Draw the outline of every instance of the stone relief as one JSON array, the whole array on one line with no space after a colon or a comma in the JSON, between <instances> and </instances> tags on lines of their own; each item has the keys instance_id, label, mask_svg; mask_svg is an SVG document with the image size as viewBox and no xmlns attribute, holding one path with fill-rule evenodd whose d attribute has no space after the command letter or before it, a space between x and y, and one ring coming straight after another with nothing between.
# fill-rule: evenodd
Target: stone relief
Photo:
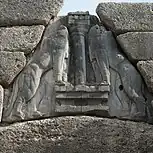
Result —
<instances>
[{"instance_id":1,"label":"stone relief","mask_svg":"<svg viewBox=\"0 0 153 153\"><path fill-rule=\"evenodd\" d=\"M104 34L105 40L106 48L108 52L109 61L111 78L111 91L108 102L110 110L110 115L128 119L138 119L142 120L146 118L146 113L145 115L146 107L146 100L145 100L143 87L144 85L141 77L137 70L135 68L118 49L116 42L111 32L107 32Z\"/></svg>"},{"instance_id":2,"label":"stone relief","mask_svg":"<svg viewBox=\"0 0 153 153\"><path fill-rule=\"evenodd\" d=\"M121 52L111 31L107 31L104 26L97 22L97 20L92 20L92 16L87 12L77 12L73 13L69 13L65 20L59 19L57 29L51 27L56 25L49 25L46 30L52 34L45 32L41 44L36 50L31 59L22 71L17 77L14 82L12 92L8 101L7 107L3 110L3 116L2 120L6 122L13 122L17 121L35 119L54 116L79 114L90 115L94 114L99 116L116 117L124 119L147 121L151 113L151 98L147 98L148 91L145 90L145 85L139 73L136 69Z\"/></svg>"},{"instance_id":3,"label":"stone relief","mask_svg":"<svg viewBox=\"0 0 153 153\"><path fill-rule=\"evenodd\" d=\"M63 63L65 58L66 53L68 49L68 32L66 27L62 25L61 25L57 31L56 36L55 34L54 39L49 38L45 38L42 42L39 52L36 53L18 77L14 83L13 87L13 91L11 97L10 97L8 106L4 113L4 120L14 120L13 117L16 120L22 120L35 117L37 116L39 117L43 115L42 111L37 107L39 102L39 106L44 100L46 104L45 103L43 107L45 115L51 112L48 112L49 107L47 104L51 103L51 101L50 97L53 93L54 82L56 81L57 82L62 81L63 71L64 73L64 67ZM50 100L50 102L47 101ZM53 73L54 70L54 75Z\"/></svg>"},{"instance_id":4,"label":"stone relief","mask_svg":"<svg viewBox=\"0 0 153 153\"><path fill-rule=\"evenodd\" d=\"M67 17L67 22L68 20L67 26L69 31L70 49L69 53L68 78L68 83L66 86L62 86L56 85L55 89L56 93L55 108L56 113L61 114L65 114L70 113L68 114L81 113L86 113L94 111L103 111L107 112L108 109L107 102L109 91L109 85L107 81L108 80L101 80L101 82L97 82L95 78L95 80L93 84L88 77L87 73L88 69L93 70L92 69L92 67L90 68L86 59L88 58L86 53L89 53L89 40L88 42L89 35L89 31L92 26L91 15L90 17L89 12L76 12L74 13L69 13ZM93 71L94 79L97 73ZM94 53L94 48L91 48L90 51ZM99 47L100 51L99 52L102 50ZM93 39L95 38L91 38L91 40Z\"/></svg>"},{"instance_id":5,"label":"stone relief","mask_svg":"<svg viewBox=\"0 0 153 153\"><path fill-rule=\"evenodd\" d=\"M105 47L103 34L102 33L106 31L104 27L96 25L92 27L89 32L89 52L90 60L92 64L93 69L95 73L96 83L99 84L106 84L110 85L110 77L109 66L107 53Z\"/></svg>"},{"instance_id":6,"label":"stone relief","mask_svg":"<svg viewBox=\"0 0 153 153\"><path fill-rule=\"evenodd\" d=\"M67 61L69 54L69 50L68 35L68 31L66 27L62 25L61 25L58 31L57 32L56 38L52 41L54 47L54 44L56 44L53 51L54 56L53 57L53 68L55 71L55 79L56 83L63 84L63 83L67 83L68 79L67 81Z\"/></svg>"}]
</instances>

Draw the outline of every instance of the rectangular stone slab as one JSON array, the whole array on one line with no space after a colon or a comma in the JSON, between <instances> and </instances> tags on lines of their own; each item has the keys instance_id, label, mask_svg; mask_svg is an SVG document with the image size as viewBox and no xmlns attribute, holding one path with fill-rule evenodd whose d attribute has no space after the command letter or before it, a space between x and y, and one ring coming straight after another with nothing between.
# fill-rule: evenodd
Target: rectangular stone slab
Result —
<instances>
[{"instance_id":1,"label":"rectangular stone slab","mask_svg":"<svg viewBox=\"0 0 153 153\"><path fill-rule=\"evenodd\" d=\"M72 85L64 86L60 86L56 85L55 87L55 91L60 92L74 92L78 91L81 92L79 91L86 92L109 92L110 90L110 88L108 84L104 85L106 84L102 85L98 85L88 86L84 86L80 85L79 87L77 86L73 87Z\"/></svg>"},{"instance_id":2,"label":"rectangular stone slab","mask_svg":"<svg viewBox=\"0 0 153 153\"><path fill-rule=\"evenodd\" d=\"M106 26L113 31L118 34L118 33L122 33L130 31L153 31L153 7L153 3L100 3L98 6L96 11L102 22Z\"/></svg>"},{"instance_id":3,"label":"rectangular stone slab","mask_svg":"<svg viewBox=\"0 0 153 153\"><path fill-rule=\"evenodd\" d=\"M32 52L36 47L40 41L44 30L46 28L42 25L36 25L32 26L20 26L8 27L4 27L0 28L0 51L18 52L25 52L23 53L28 54Z\"/></svg>"},{"instance_id":4,"label":"rectangular stone slab","mask_svg":"<svg viewBox=\"0 0 153 153\"><path fill-rule=\"evenodd\" d=\"M79 103L79 100L77 105L77 102L74 100L61 100L60 102L56 102L55 112L60 113L84 113L92 111L101 111L108 112L109 108L107 104L107 102L104 102L100 99L97 100L96 98L96 100L92 99L88 100L88 102L84 100L81 101L81 98ZM82 105L80 104L83 103Z\"/></svg>"},{"instance_id":5,"label":"rectangular stone slab","mask_svg":"<svg viewBox=\"0 0 153 153\"><path fill-rule=\"evenodd\" d=\"M0 3L0 26L4 26L21 25L29 25L42 24L44 25L48 23L50 19L54 16L57 16L57 14L59 11L63 3L63 0L1 0Z\"/></svg>"},{"instance_id":6,"label":"rectangular stone slab","mask_svg":"<svg viewBox=\"0 0 153 153\"><path fill-rule=\"evenodd\" d=\"M84 99L91 99L93 98L96 99L94 98L98 99L102 99L100 98L104 99L108 99L108 92L59 92L57 93L56 94L56 98L59 99L81 99L79 98Z\"/></svg>"},{"instance_id":7,"label":"rectangular stone slab","mask_svg":"<svg viewBox=\"0 0 153 153\"><path fill-rule=\"evenodd\" d=\"M72 113L83 113L91 111L95 111L93 110L98 111L108 111L109 109L109 107L107 106L98 105L92 106L72 106L66 105L68 106L57 106L55 111L59 113L65 113L63 112L69 113L67 112Z\"/></svg>"}]
</instances>

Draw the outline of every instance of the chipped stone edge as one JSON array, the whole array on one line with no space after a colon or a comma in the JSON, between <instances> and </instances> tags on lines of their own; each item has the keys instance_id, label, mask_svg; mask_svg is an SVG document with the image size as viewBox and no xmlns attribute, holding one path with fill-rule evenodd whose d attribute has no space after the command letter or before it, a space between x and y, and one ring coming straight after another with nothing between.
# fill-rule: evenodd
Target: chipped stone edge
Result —
<instances>
[{"instance_id":1,"label":"chipped stone edge","mask_svg":"<svg viewBox=\"0 0 153 153\"><path fill-rule=\"evenodd\" d=\"M4 90L2 86L0 84L0 123L2 120L2 114L3 108L4 94Z\"/></svg>"}]
</instances>

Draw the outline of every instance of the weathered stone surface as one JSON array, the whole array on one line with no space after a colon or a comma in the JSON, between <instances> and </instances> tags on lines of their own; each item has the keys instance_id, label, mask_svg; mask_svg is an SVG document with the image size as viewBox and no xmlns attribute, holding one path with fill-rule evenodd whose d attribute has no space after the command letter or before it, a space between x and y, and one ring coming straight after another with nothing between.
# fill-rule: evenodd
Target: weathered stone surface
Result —
<instances>
[{"instance_id":1,"label":"weathered stone surface","mask_svg":"<svg viewBox=\"0 0 153 153\"><path fill-rule=\"evenodd\" d=\"M18 74L23 68L24 67L26 63L26 59L23 52L13 52L15 53L9 52L0 52L0 84L4 85L5 86L9 85Z\"/></svg>"},{"instance_id":2,"label":"weathered stone surface","mask_svg":"<svg viewBox=\"0 0 153 153\"><path fill-rule=\"evenodd\" d=\"M129 59L133 61L148 60L153 59L153 54L152 50L153 46L152 39L153 41L153 32L127 32L129 33L122 34L117 37L117 39L123 50L129 58Z\"/></svg>"},{"instance_id":3,"label":"weathered stone surface","mask_svg":"<svg viewBox=\"0 0 153 153\"><path fill-rule=\"evenodd\" d=\"M143 77L148 87L149 91L153 93L153 60L149 60L151 61L139 61L137 65L137 66Z\"/></svg>"},{"instance_id":4,"label":"weathered stone surface","mask_svg":"<svg viewBox=\"0 0 153 153\"><path fill-rule=\"evenodd\" d=\"M46 119L47 120L32 121L21 123L14 124L7 127L0 127L0 149L1 153L63 153L103 153L118 153L122 152L129 153L145 153L152 153L153 143L153 126L143 123L137 123L126 121L121 121L114 119L108 119L92 117L60 117L62 118Z\"/></svg>"},{"instance_id":5,"label":"weathered stone surface","mask_svg":"<svg viewBox=\"0 0 153 153\"><path fill-rule=\"evenodd\" d=\"M0 28L0 50L2 51L19 52L24 52L25 54L29 53L36 47L40 40L44 30L44 26L43 25L39 25L37 26L24 26L5 28Z\"/></svg>"},{"instance_id":6,"label":"weathered stone surface","mask_svg":"<svg viewBox=\"0 0 153 153\"><path fill-rule=\"evenodd\" d=\"M8 122L14 122L48 117L66 114L66 115L75 114L93 114L101 116L109 116L133 120L148 121L148 111L145 110L149 108L145 99L149 98L144 97L144 91L143 89L144 83L141 76L135 68L120 51L113 35L111 31L107 31L103 26L98 26L90 23L90 14L81 12L79 15L77 12L68 15L66 20L60 20L60 22L51 24L46 30L41 42L37 48L31 59L23 70L14 81L12 92L10 95L8 102L3 112L3 121ZM150 98L148 104L151 104Z\"/></svg>"},{"instance_id":7,"label":"weathered stone surface","mask_svg":"<svg viewBox=\"0 0 153 153\"><path fill-rule=\"evenodd\" d=\"M11 122L35 119L47 117L60 115L64 113L70 115L70 113L76 114L80 113L84 114L93 111L101 111L108 112L108 108L107 103L109 92L109 82L110 84L109 76L104 76L108 74L109 70L108 64L103 63L105 61L109 62L105 59L107 55L103 54L103 44L99 41L98 46L96 52L100 53L100 54L103 59L101 63L101 57L97 57L98 54L94 55L95 48L94 47L94 43L95 37L91 35L92 42L92 46L90 50L92 52L91 59L90 64L95 56L99 59L97 63L92 65L96 67L104 66L97 71L93 72L93 76L97 72L96 76L99 78L92 80L96 82L90 84L89 80L88 82L89 85L85 85L86 75L86 54L88 54L86 50L87 32L89 31L90 23L90 17L89 13L77 13L77 12L69 16L70 22L71 23L71 19L75 20L74 24L68 24L68 20L62 19L55 23L51 23L46 29L41 42L34 53L30 60L22 72L18 76L14 81L12 92L10 95L8 102L3 112L3 121L7 122ZM96 31L94 34L96 34L96 40L99 40L100 32L105 29L95 26L93 30ZM55 90L55 84L63 91ZM103 74L101 78L98 75L99 72ZM71 79L70 75L76 76ZM82 73L82 68L84 68L84 73ZM94 99L98 99L95 103ZM85 24L82 28L82 23ZM76 53L74 56L74 49ZM68 41L70 37L71 41ZM72 72L70 68L74 70ZM81 35L84 33L86 35ZM79 61L76 60L77 57ZM88 69L90 67L87 65ZM82 50L80 53L80 49ZM75 81L77 77L77 81Z\"/></svg>"},{"instance_id":8,"label":"weathered stone surface","mask_svg":"<svg viewBox=\"0 0 153 153\"><path fill-rule=\"evenodd\" d=\"M13 86L13 90L9 100L10 103L8 105L6 111L4 111L4 120L11 121L15 121L33 119L52 116L50 115L54 113L53 107L54 105L54 95L55 97L54 88L55 80L57 84L60 83L66 83L62 80L63 78L62 77L64 69L63 62L65 58L65 55L68 51L68 32L67 28L63 25L61 25L53 36L49 38L43 38L39 47L38 51L35 52L34 55L28 63L24 69L18 76L14 82Z\"/></svg>"},{"instance_id":9,"label":"weathered stone surface","mask_svg":"<svg viewBox=\"0 0 153 153\"><path fill-rule=\"evenodd\" d=\"M31 1L25 0L19 0L21 1L15 0L12 1L8 0L2 0L4 1L0 1L0 26L20 25L28 25L41 24L45 24L54 16L56 16L60 9L63 3L63 0L29 0Z\"/></svg>"},{"instance_id":10,"label":"weathered stone surface","mask_svg":"<svg viewBox=\"0 0 153 153\"><path fill-rule=\"evenodd\" d=\"M106 50L108 53L109 63L111 78L111 86L110 84L111 91L108 102L109 106L109 112L111 116L114 116L120 118L136 120L143 120L143 121L147 120L148 116L149 116L146 111L146 110L148 106L146 103L146 99L144 96L144 84L141 76L136 69L127 59L120 51L114 38L112 32L104 32L103 37L105 38L103 42Z\"/></svg>"},{"instance_id":11,"label":"weathered stone surface","mask_svg":"<svg viewBox=\"0 0 153 153\"><path fill-rule=\"evenodd\" d=\"M0 84L0 121L1 123L2 115L3 106L4 96L4 90L2 86Z\"/></svg>"},{"instance_id":12,"label":"weathered stone surface","mask_svg":"<svg viewBox=\"0 0 153 153\"><path fill-rule=\"evenodd\" d=\"M103 37L103 33L107 32L106 31L105 28L101 26L95 25L90 30L88 35L89 35L88 41L89 45L89 54L90 60L92 64L93 69L95 73L96 82L99 84L103 83L110 84L110 79L109 64L107 56L106 48L105 50L104 46L105 46L103 42L106 39ZM104 31L102 34L102 29Z\"/></svg>"},{"instance_id":13,"label":"weathered stone surface","mask_svg":"<svg viewBox=\"0 0 153 153\"><path fill-rule=\"evenodd\" d=\"M100 3L97 8L97 13L99 16L101 20L106 26L112 30L117 33L121 33L129 31L153 31L153 20L152 3Z\"/></svg>"}]
</instances>

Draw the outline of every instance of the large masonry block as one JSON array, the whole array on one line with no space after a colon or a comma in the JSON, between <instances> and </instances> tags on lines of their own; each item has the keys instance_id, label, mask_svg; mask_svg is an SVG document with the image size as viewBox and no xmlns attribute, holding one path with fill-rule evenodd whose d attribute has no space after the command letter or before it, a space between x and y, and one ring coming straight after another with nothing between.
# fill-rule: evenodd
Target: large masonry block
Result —
<instances>
[{"instance_id":1,"label":"large masonry block","mask_svg":"<svg viewBox=\"0 0 153 153\"><path fill-rule=\"evenodd\" d=\"M152 53L153 45L152 41L153 39L153 32L127 32L129 33L122 34L117 37L117 39L122 48L125 53L129 58L129 59L133 61L148 60L153 59L153 51Z\"/></svg>"},{"instance_id":2,"label":"large masonry block","mask_svg":"<svg viewBox=\"0 0 153 153\"><path fill-rule=\"evenodd\" d=\"M27 54L33 51L33 50L37 45L40 41L44 30L44 26L43 25L40 25L36 26L18 26L7 28L0 28L0 51L18 52L25 52L23 53Z\"/></svg>"},{"instance_id":3,"label":"large masonry block","mask_svg":"<svg viewBox=\"0 0 153 153\"><path fill-rule=\"evenodd\" d=\"M100 3L97 8L97 13L99 16L101 20L108 28L112 30L116 33L122 33L130 31L153 31L153 13L152 8L153 4L151 3Z\"/></svg>"},{"instance_id":4,"label":"large masonry block","mask_svg":"<svg viewBox=\"0 0 153 153\"><path fill-rule=\"evenodd\" d=\"M28 25L43 24L47 24L52 17L56 16L60 9L63 3L63 0L19 0L1 0L0 3L0 26L4 26L21 25Z\"/></svg>"}]
</instances>

